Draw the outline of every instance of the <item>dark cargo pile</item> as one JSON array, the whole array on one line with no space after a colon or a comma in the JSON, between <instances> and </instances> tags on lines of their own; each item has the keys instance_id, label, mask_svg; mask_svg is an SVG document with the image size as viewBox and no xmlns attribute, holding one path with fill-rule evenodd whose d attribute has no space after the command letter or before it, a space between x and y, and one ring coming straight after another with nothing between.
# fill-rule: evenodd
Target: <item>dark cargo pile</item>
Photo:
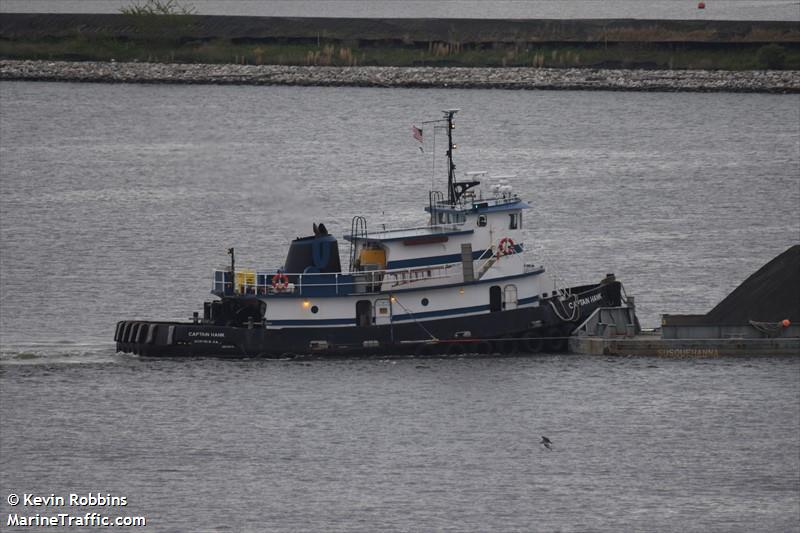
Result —
<instances>
[{"instance_id":1,"label":"dark cargo pile","mask_svg":"<svg viewBox=\"0 0 800 533\"><path fill-rule=\"evenodd\" d=\"M718 325L722 326L747 325L749 321L766 322L776 322L788 319L794 324L800 323L800 245L794 245L776 257L749 277L706 315L673 315L665 316L665 325Z\"/></svg>"}]
</instances>

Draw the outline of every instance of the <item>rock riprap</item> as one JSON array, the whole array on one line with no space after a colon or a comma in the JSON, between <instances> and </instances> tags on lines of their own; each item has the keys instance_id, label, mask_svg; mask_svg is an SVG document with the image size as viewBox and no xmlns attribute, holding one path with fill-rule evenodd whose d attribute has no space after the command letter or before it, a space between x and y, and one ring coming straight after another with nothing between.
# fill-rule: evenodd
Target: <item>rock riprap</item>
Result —
<instances>
[{"instance_id":1,"label":"rock riprap","mask_svg":"<svg viewBox=\"0 0 800 533\"><path fill-rule=\"evenodd\" d=\"M735 92L800 93L800 71L729 71L517 68L405 67L340 67L265 65L90 62L2 60L0 64L0 79L9 80L132 83L234 84L251 85L342 86L443 88L492 88L515 89Z\"/></svg>"}]
</instances>

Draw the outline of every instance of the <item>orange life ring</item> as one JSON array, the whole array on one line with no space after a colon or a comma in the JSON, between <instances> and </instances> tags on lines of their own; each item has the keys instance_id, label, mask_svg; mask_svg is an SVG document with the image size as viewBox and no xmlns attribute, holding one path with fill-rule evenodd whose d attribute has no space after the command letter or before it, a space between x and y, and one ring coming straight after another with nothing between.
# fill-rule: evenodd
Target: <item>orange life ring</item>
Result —
<instances>
[{"instance_id":1,"label":"orange life ring","mask_svg":"<svg viewBox=\"0 0 800 533\"><path fill-rule=\"evenodd\" d=\"M287 290L289 285L289 280L287 275L281 272L278 272L272 277L271 282L272 286L275 291L280 292Z\"/></svg>"},{"instance_id":2,"label":"orange life ring","mask_svg":"<svg viewBox=\"0 0 800 533\"><path fill-rule=\"evenodd\" d=\"M516 252L515 245L511 238L506 237L500 240L498 247L497 255L498 257L512 254Z\"/></svg>"}]
</instances>

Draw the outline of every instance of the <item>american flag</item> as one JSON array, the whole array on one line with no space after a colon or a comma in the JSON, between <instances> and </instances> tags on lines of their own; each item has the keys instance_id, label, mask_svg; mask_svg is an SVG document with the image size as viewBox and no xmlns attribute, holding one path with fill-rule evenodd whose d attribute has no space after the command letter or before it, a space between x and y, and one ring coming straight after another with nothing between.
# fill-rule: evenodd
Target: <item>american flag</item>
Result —
<instances>
[{"instance_id":1,"label":"american flag","mask_svg":"<svg viewBox=\"0 0 800 533\"><path fill-rule=\"evenodd\" d=\"M412 125L412 132L413 136L417 141L422 142L423 142L423 130Z\"/></svg>"}]
</instances>

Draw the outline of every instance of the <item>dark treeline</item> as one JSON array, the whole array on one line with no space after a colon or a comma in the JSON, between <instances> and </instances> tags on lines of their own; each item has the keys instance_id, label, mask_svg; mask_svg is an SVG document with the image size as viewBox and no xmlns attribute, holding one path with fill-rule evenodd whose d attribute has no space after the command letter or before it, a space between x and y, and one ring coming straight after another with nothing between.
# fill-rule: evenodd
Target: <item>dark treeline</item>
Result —
<instances>
[{"instance_id":1,"label":"dark treeline","mask_svg":"<svg viewBox=\"0 0 800 533\"><path fill-rule=\"evenodd\" d=\"M1 14L0 19L0 57L8 59L43 59L229 63L306 65L495 66L718 69L800 69L800 24L794 22L754 21L593 20L374 19L356 19L166 15L84 14Z\"/></svg>"}]
</instances>

